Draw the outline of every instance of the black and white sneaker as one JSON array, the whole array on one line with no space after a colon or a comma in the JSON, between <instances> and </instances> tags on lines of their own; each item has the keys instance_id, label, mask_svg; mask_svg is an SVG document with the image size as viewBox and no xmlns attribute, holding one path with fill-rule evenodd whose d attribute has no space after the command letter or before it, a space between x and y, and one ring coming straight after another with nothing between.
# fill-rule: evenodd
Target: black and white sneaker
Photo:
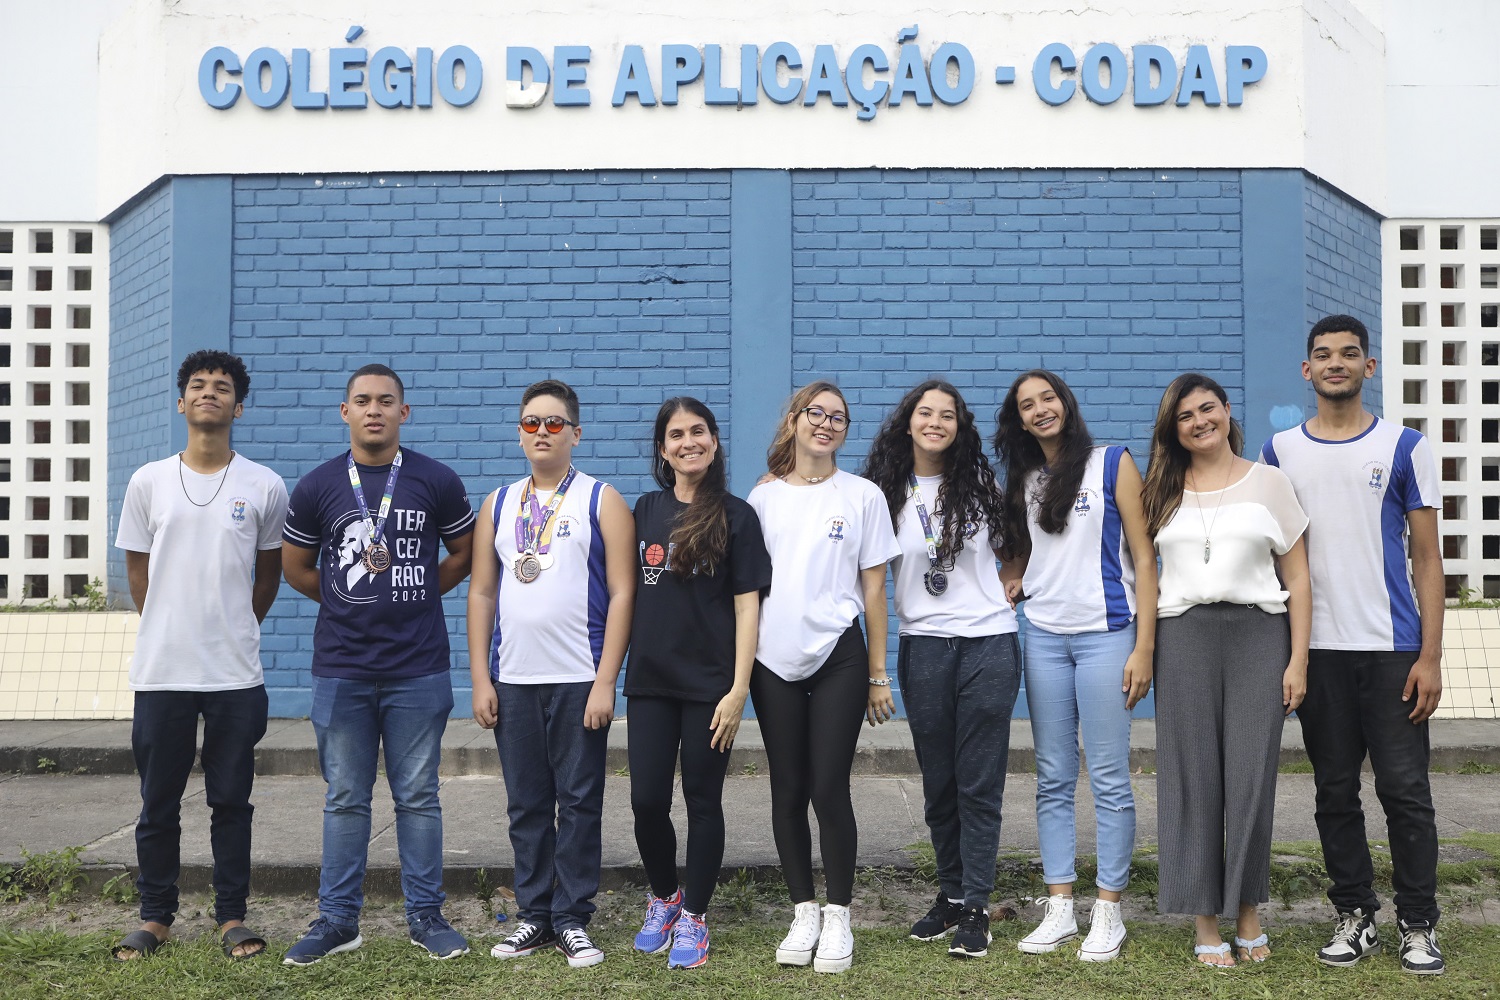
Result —
<instances>
[{"instance_id":1,"label":"black and white sneaker","mask_svg":"<svg viewBox=\"0 0 1500 1000\"><path fill-rule=\"evenodd\" d=\"M557 937L550 927L545 927L523 920L511 934L490 950L492 957L507 959L527 956L552 946L557 942Z\"/></svg>"},{"instance_id":2,"label":"black and white sneaker","mask_svg":"<svg viewBox=\"0 0 1500 1000\"><path fill-rule=\"evenodd\" d=\"M1366 913L1362 908L1349 911L1338 911L1331 941L1318 952L1318 960L1323 964L1335 967L1352 967L1365 957L1379 953L1381 949L1372 913Z\"/></svg>"},{"instance_id":3,"label":"black and white sneaker","mask_svg":"<svg viewBox=\"0 0 1500 1000\"><path fill-rule=\"evenodd\" d=\"M912 926L908 936L913 940L922 941L937 940L947 935L957 926L964 911L963 903L954 903L940 892L932 908Z\"/></svg>"},{"instance_id":4,"label":"black and white sneaker","mask_svg":"<svg viewBox=\"0 0 1500 1000\"><path fill-rule=\"evenodd\" d=\"M602 963L605 957L604 952L594 944L585 930L581 927L567 927L559 933L556 950L566 956L569 966L573 968L584 968Z\"/></svg>"},{"instance_id":5,"label":"black and white sneaker","mask_svg":"<svg viewBox=\"0 0 1500 1000\"><path fill-rule=\"evenodd\" d=\"M987 956L988 947L992 940L990 929L990 918L987 908L975 906L963 909L953 940L948 951L950 955L959 958L975 958Z\"/></svg>"},{"instance_id":6,"label":"black and white sneaker","mask_svg":"<svg viewBox=\"0 0 1500 1000\"><path fill-rule=\"evenodd\" d=\"M1420 975L1441 975L1445 970L1445 963L1438 945L1435 927L1428 925L1411 925L1401 922L1400 927L1401 938L1400 963L1404 971Z\"/></svg>"}]
</instances>

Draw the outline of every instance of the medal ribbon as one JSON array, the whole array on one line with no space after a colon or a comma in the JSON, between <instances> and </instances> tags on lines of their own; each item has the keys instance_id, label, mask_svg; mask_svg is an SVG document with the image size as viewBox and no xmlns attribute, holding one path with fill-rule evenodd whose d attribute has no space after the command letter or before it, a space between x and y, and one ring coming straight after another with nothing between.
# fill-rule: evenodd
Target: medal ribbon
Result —
<instances>
[{"instance_id":1,"label":"medal ribbon","mask_svg":"<svg viewBox=\"0 0 1500 1000\"><path fill-rule=\"evenodd\" d=\"M520 504L520 511L515 523L516 548L520 553L546 554L550 547L554 516L562 504L568 489L576 475L576 469L570 466L568 472L558 485L545 509L538 502L530 478L523 488Z\"/></svg>"},{"instance_id":2,"label":"medal ribbon","mask_svg":"<svg viewBox=\"0 0 1500 1000\"><path fill-rule=\"evenodd\" d=\"M360 513L369 530L370 536L369 546L379 545L383 534L383 530L392 505L394 487L397 481L402 463L402 456L399 448L393 460L378 513L378 520L372 521L352 451L349 453L347 469L350 482L359 506Z\"/></svg>"},{"instance_id":3,"label":"medal ribbon","mask_svg":"<svg viewBox=\"0 0 1500 1000\"><path fill-rule=\"evenodd\" d=\"M938 547L932 526L932 521L924 504L916 476L912 473L909 477L909 485L923 531L925 536L927 553L932 566L936 568L939 561Z\"/></svg>"}]
</instances>

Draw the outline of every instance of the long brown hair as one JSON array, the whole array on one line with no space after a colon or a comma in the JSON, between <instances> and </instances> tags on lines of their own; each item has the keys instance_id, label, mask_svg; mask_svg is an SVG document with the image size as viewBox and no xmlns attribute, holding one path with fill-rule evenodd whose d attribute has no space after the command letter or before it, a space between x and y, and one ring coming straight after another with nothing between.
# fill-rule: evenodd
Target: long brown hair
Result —
<instances>
[{"instance_id":1,"label":"long brown hair","mask_svg":"<svg viewBox=\"0 0 1500 1000\"><path fill-rule=\"evenodd\" d=\"M789 400L773 441L767 452L767 464L770 474L779 478L788 475L795 467L795 425L801 410L810 405L812 400L822 393L827 392L836 395L844 404L846 415L852 423L847 400L841 391L834 383L824 380L817 380L805 386L793 394ZM850 425L846 422L846 431Z\"/></svg>"},{"instance_id":2,"label":"long brown hair","mask_svg":"<svg viewBox=\"0 0 1500 1000\"><path fill-rule=\"evenodd\" d=\"M1186 472L1191 464L1191 457L1178 440L1177 415L1183 399L1192 392L1202 389L1212 393L1227 409L1229 404L1226 392L1215 380L1201 373L1187 373L1177 377L1166 389L1160 402L1153 432L1149 465L1142 492L1143 507L1149 535L1154 539L1181 506ZM1238 422L1231 417L1228 438L1232 454L1239 455L1244 451L1244 433Z\"/></svg>"},{"instance_id":3,"label":"long brown hair","mask_svg":"<svg viewBox=\"0 0 1500 1000\"><path fill-rule=\"evenodd\" d=\"M993 441L996 458L1005 468L1005 510L1007 522L1001 556L1008 560L1029 556L1032 548L1025 483L1030 473L1048 464L1039 443L1023 426L1019 411L1018 394L1022 385L1033 377L1049 384L1065 412L1058 455L1039 485L1037 500L1038 528L1049 534L1060 534L1066 527L1093 449L1093 442L1075 396L1061 376L1045 369L1033 369L1016 377L997 412L997 428Z\"/></svg>"},{"instance_id":4,"label":"long brown hair","mask_svg":"<svg viewBox=\"0 0 1500 1000\"><path fill-rule=\"evenodd\" d=\"M727 552L729 541L725 452L719 441L719 430L713 413L705 404L693 397L682 396L668 399L660 407L654 423L652 476L664 490L673 490L677 475L663 455L666 431L671 418L681 411L703 419L716 444L716 452L690 503L677 515L668 540L673 547L672 572L681 578L697 572L712 576Z\"/></svg>"}]
</instances>

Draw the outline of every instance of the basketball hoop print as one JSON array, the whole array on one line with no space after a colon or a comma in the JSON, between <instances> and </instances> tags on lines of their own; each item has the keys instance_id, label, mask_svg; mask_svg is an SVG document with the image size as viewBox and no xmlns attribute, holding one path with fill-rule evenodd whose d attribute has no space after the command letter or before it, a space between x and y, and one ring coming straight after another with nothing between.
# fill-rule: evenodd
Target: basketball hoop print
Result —
<instances>
[{"instance_id":1,"label":"basketball hoop print","mask_svg":"<svg viewBox=\"0 0 1500 1000\"><path fill-rule=\"evenodd\" d=\"M643 550L643 580L646 585L656 585L665 567L663 565L666 555L662 545L653 543L647 548L642 542Z\"/></svg>"}]
</instances>

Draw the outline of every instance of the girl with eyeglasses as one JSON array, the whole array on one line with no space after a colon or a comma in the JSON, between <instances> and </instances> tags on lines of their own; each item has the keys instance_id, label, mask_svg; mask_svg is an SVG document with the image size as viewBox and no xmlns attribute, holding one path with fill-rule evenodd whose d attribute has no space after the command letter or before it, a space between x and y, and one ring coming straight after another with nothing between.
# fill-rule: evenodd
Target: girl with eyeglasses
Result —
<instances>
[{"instance_id":1,"label":"girl with eyeglasses","mask_svg":"<svg viewBox=\"0 0 1500 1000\"><path fill-rule=\"evenodd\" d=\"M1159 911L1195 915L1196 960L1219 968L1236 964L1219 932L1219 916L1236 921L1235 940L1239 961L1263 962L1271 955L1256 907L1269 899L1270 846L1280 741L1285 716L1297 708L1305 693L1311 618L1310 574L1303 536L1309 522L1286 475L1278 468L1245 460L1243 431L1233 418L1224 389L1208 376L1190 372L1172 381L1159 404L1143 498L1147 527L1161 561L1158 642L1156 653L1159 852Z\"/></svg>"},{"instance_id":2,"label":"girl with eyeglasses","mask_svg":"<svg viewBox=\"0 0 1500 1000\"><path fill-rule=\"evenodd\" d=\"M753 489L748 501L759 517L773 569L770 589L762 604L758 646L751 677L751 692L770 767L773 833L796 917L775 955L778 963L834 973L851 967L853 951L850 917L858 835L848 784L861 720L884 723L894 713L885 661L887 622L885 595L886 563L899 553L884 497L873 483L836 468L836 453L848 437L849 405L836 385L817 380L794 394L767 455L771 479ZM820 912L813 887L809 802L818 816L828 903ZM857 619L865 614L869 646Z\"/></svg>"},{"instance_id":3,"label":"girl with eyeglasses","mask_svg":"<svg viewBox=\"0 0 1500 1000\"><path fill-rule=\"evenodd\" d=\"M926 819L935 849L940 892L932 909L911 928L910 938L923 941L941 940L953 932L949 954L959 958L985 956L990 942L989 900L994 886L1012 712L1021 680L1017 622L997 571L996 552L1004 531L1001 498L972 414L957 389L942 380L928 380L905 394L874 440L864 474L883 492L901 550L893 562L896 614L900 622L898 676L923 781Z\"/></svg>"},{"instance_id":4,"label":"girl with eyeglasses","mask_svg":"<svg viewBox=\"0 0 1500 1000\"><path fill-rule=\"evenodd\" d=\"M722 861L725 839L722 793L730 749L741 723L756 647L761 590L771 583L771 564L754 510L727 490L724 455L714 414L699 400L684 396L664 401L654 421L652 476L662 489L641 496L634 510L640 568L624 694L628 700L628 749L636 840L650 886L646 916L633 947L651 955L669 949L668 968L695 968L707 962L710 941L705 917ZM688 821L685 880L679 884L677 837L671 818L673 787L679 757Z\"/></svg>"},{"instance_id":5,"label":"girl with eyeglasses","mask_svg":"<svg viewBox=\"0 0 1500 1000\"><path fill-rule=\"evenodd\" d=\"M1117 957L1126 937L1119 900L1128 882L1135 837L1135 807L1130 778L1129 743L1132 707L1150 690L1155 633L1156 565L1142 511L1140 474L1125 447L1095 446L1070 387L1052 371L1032 370L1015 379L999 408L994 446L997 458L1005 467L1007 594L1026 603L1025 684L1037 764L1036 810L1047 896L1042 922L1017 944L1022 953L1054 952L1079 935L1073 902L1076 852L1075 803L1081 733L1093 796L1097 835L1097 898L1089 917L1089 932L1077 953L1080 961L1103 962Z\"/></svg>"}]
</instances>

